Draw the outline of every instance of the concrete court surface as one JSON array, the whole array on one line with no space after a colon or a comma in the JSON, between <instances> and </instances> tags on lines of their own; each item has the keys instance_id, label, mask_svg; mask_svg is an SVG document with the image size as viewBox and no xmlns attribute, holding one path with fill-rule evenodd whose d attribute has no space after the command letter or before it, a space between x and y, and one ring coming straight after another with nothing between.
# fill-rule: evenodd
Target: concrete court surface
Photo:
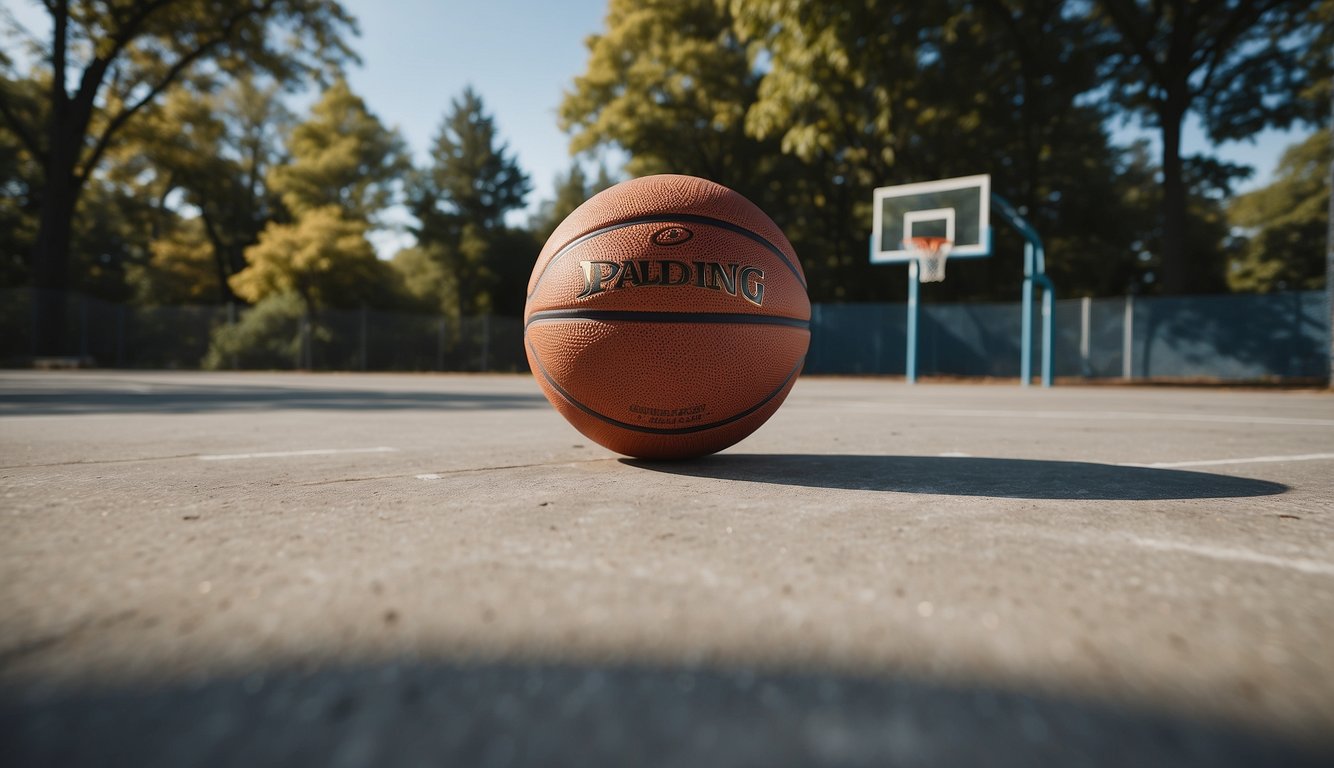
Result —
<instances>
[{"instance_id":1,"label":"concrete court surface","mask_svg":"<svg viewBox=\"0 0 1334 768\"><path fill-rule=\"evenodd\" d=\"M724 454L683 463L619 460L567 426L527 376L0 372L0 765L1329 765L1334 752L1334 396L1320 392L943 384L909 385L880 379L804 378L768 425Z\"/></svg>"}]
</instances>

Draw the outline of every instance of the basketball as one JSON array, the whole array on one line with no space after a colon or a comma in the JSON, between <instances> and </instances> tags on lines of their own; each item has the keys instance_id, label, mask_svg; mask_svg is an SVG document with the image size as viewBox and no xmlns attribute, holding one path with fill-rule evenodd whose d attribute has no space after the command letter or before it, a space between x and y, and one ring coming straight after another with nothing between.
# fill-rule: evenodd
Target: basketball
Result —
<instances>
[{"instance_id":1,"label":"basketball","mask_svg":"<svg viewBox=\"0 0 1334 768\"><path fill-rule=\"evenodd\" d=\"M711 181L683 175L657 175L626 181L596 194L570 214L554 231L539 255L529 282L524 319L524 339L529 365L548 400L583 435L614 452L645 459L680 459L717 452L742 440L762 425L784 401L802 369L810 338L810 307L803 270L789 241L769 217L742 195Z\"/></svg>"}]
</instances>

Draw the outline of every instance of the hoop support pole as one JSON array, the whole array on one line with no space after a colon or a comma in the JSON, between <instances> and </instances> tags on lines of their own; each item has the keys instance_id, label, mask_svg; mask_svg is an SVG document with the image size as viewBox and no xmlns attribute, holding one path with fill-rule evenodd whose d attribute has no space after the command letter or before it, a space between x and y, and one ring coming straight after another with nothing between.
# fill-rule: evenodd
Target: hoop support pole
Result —
<instances>
[{"instance_id":1,"label":"hoop support pole","mask_svg":"<svg viewBox=\"0 0 1334 768\"><path fill-rule=\"evenodd\" d=\"M911 259L909 263L908 288L905 380L909 384L915 384L917 379L917 364L918 314L919 310L918 293L919 295L918 265L916 259Z\"/></svg>"},{"instance_id":2,"label":"hoop support pole","mask_svg":"<svg viewBox=\"0 0 1334 768\"><path fill-rule=\"evenodd\" d=\"M1045 389L1053 384L1053 359L1054 285L1045 272L1045 250L1040 237L1035 228L1005 199L993 192L991 198L995 208L1008 223L1015 228L1025 240L1024 259L1024 279L1022 291L1021 350L1020 372L1021 386L1026 387L1031 386L1032 368L1032 341L1033 283L1039 283L1043 289L1042 310L1043 316L1042 343L1042 385Z\"/></svg>"},{"instance_id":3,"label":"hoop support pole","mask_svg":"<svg viewBox=\"0 0 1334 768\"><path fill-rule=\"evenodd\" d=\"M1032 318L1033 280L1033 246L1031 242L1026 242L1024 248L1024 279L1022 287L1021 318L1021 358L1020 372L1021 386L1026 387L1031 386L1032 366Z\"/></svg>"}]
</instances>

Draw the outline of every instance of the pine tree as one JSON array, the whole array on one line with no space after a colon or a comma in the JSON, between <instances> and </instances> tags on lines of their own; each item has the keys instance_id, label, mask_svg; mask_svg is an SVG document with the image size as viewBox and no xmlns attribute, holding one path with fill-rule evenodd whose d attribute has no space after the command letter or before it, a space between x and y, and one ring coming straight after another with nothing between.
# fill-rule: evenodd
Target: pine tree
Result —
<instances>
[{"instance_id":1,"label":"pine tree","mask_svg":"<svg viewBox=\"0 0 1334 768\"><path fill-rule=\"evenodd\" d=\"M280 195L286 206L297 216L307 210L334 205L352 220L371 221L393 201L397 184L406 166L404 145L397 133L385 128L343 79L338 79L313 107L311 117L294 129L287 143L291 162L271 169L268 182Z\"/></svg>"},{"instance_id":2,"label":"pine tree","mask_svg":"<svg viewBox=\"0 0 1334 768\"><path fill-rule=\"evenodd\" d=\"M543 201L530 223L530 228L539 240L545 242L557 226L576 208L592 195L591 185L581 165L577 161L572 163L566 172L557 174L554 185L554 195L552 199Z\"/></svg>"},{"instance_id":3,"label":"pine tree","mask_svg":"<svg viewBox=\"0 0 1334 768\"><path fill-rule=\"evenodd\" d=\"M481 97L469 87L452 102L433 141L430 167L415 173L409 191L410 205L419 222L417 233L419 243L432 255L440 259L446 272L452 276L456 294L451 302L459 315L490 311L494 304L492 293L498 282L509 282L514 266L499 253L498 244L509 239L505 224L505 214L522 207L532 184L499 137L493 118L486 111Z\"/></svg>"}]
</instances>

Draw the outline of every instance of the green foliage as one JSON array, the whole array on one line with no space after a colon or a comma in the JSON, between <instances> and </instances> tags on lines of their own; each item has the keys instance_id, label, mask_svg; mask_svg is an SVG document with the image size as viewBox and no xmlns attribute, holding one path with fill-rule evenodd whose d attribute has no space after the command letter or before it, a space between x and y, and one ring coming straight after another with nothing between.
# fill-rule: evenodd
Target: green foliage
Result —
<instances>
[{"instance_id":1,"label":"green foliage","mask_svg":"<svg viewBox=\"0 0 1334 768\"><path fill-rule=\"evenodd\" d=\"M1326 242L1329 212L1329 169L1334 159L1329 132L1322 130L1287 149L1282 156L1274 183L1233 199L1228 211L1229 222L1244 233L1230 264L1227 281L1234 291L1263 292L1298 289L1318 289L1324 287L1326 276Z\"/></svg>"},{"instance_id":2,"label":"green foliage","mask_svg":"<svg viewBox=\"0 0 1334 768\"><path fill-rule=\"evenodd\" d=\"M753 100L758 77L752 70L745 48L732 30L732 19L726 8L712 0L610 0L604 32L588 38L589 58L587 68L566 94L558 111L562 129L572 132L571 150L578 153L605 145L617 146L631 153L625 170L636 176L657 173L688 173L713 178L743 178L756 158L754 152L746 153L745 114Z\"/></svg>"},{"instance_id":3,"label":"green foliage","mask_svg":"<svg viewBox=\"0 0 1334 768\"><path fill-rule=\"evenodd\" d=\"M127 281L133 290L136 303L150 306L168 304L219 304L225 297L220 293L214 249L205 234L205 227L200 217L173 222L169 229L150 244L151 255L147 261L130 263L127 268Z\"/></svg>"},{"instance_id":4,"label":"green foliage","mask_svg":"<svg viewBox=\"0 0 1334 768\"><path fill-rule=\"evenodd\" d=\"M242 299L256 303L271 295L293 293L305 300L309 311L383 302L391 281L391 271L379 261L366 236L372 218L393 200L394 186L406 162L400 138L383 127L341 78L330 87L313 107L310 118L295 128L287 142L291 160L273 167L268 174L269 184L296 218L292 222L270 221L258 238L258 242L243 251L247 266L229 278L231 289Z\"/></svg>"},{"instance_id":5,"label":"green foliage","mask_svg":"<svg viewBox=\"0 0 1334 768\"><path fill-rule=\"evenodd\" d=\"M385 283L387 269L378 259L366 236L367 225L363 221L347 218L337 205L305 210L293 224L270 223L261 235L258 243L245 251L248 267L230 278L231 286L238 296L250 302L257 302L276 294L295 294L305 301L310 312L323 308L354 307L364 302L374 301Z\"/></svg>"},{"instance_id":6,"label":"green foliage","mask_svg":"<svg viewBox=\"0 0 1334 768\"><path fill-rule=\"evenodd\" d=\"M1191 244L1190 177L1180 152L1183 120L1188 113L1198 116L1210 138L1216 141L1245 139L1267 127L1287 127L1298 121L1320 124L1328 113L1328 102L1314 103L1312 83L1330 78L1330 3L1294 3L1289 0L1219 0L1204 4L1191 0L1101 0L1089 5L1090 17L1101 22L1109 51L1104 68L1114 102L1162 131L1161 257L1164 288L1169 294L1214 291L1224 280L1218 243L1204 251Z\"/></svg>"},{"instance_id":7,"label":"green foliage","mask_svg":"<svg viewBox=\"0 0 1334 768\"><path fill-rule=\"evenodd\" d=\"M108 176L136 196L158 202L158 215L152 228L154 264L171 271L173 267L163 259L171 252L187 256L169 243L159 247L156 239L176 237L179 204L196 208L198 220L190 236L202 238L208 249L200 252L212 262L209 269L188 270L202 281L198 286L176 286L171 295L210 296L226 301L236 300L226 279L245 267L244 249L255 243L266 222L289 215L276 195L266 185L268 170L286 160L283 141L294 121L282 103L278 82L259 83L246 74L220 90L204 92L181 89L172 92L160 107L148 109L142 117L128 128L112 154ZM151 276L141 269L130 271L134 279L151 281ZM152 286L135 286L144 297L154 292ZM177 200L175 210L167 200Z\"/></svg>"},{"instance_id":8,"label":"green foliage","mask_svg":"<svg viewBox=\"0 0 1334 768\"><path fill-rule=\"evenodd\" d=\"M481 97L468 87L460 97L452 101L433 143L431 166L414 174L409 191L410 206L419 223L416 233L420 244L454 283L455 297L441 300L440 305L462 316L489 312L496 305L495 292L500 286L514 283L516 277L506 244L512 239L504 224L505 214L522 206L532 184L501 142L492 117L486 113ZM534 253L527 254L529 266Z\"/></svg>"},{"instance_id":9,"label":"green foliage","mask_svg":"<svg viewBox=\"0 0 1334 768\"><path fill-rule=\"evenodd\" d=\"M831 176L781 152L777 137L757 139L746 132L746 114L754 106L761 75L735 26L736 21L726 4L707 0L637 2L612 0L603 32L588 39L588 66L562 100L559 113L562 127L572 132L571 149L580 153L605 147L621 149L631 154L626 169L632 175L670 172L702 176L727 184L770 213L782 226L805 259L816 253L837 259L830 242L845 244L856 235L819 206ZM819 281L838 279L820 265L807 273ZM827 232L838 232L833 238L822 237Z\"/></svg>"},{"instance_id":10,"label":"green foliage","mask_svg":"<svg viewBox=\"0 0 1334 768\"><path fill-rule=\"evenodd\" d=\"M936 42L946 15L943 4L858 0L844 4L809 4L793 0L773 0L752 5L739 0L729 3L738 29L754 51L764 51L770 65L759 84L757 101L748 111L745 122L751 136L779 138L783 151L807 162L823 161L861 187L883 183L895 161L893 133L898 124L894 116L916 79L919 45Z\"/></svg>"},{"instance_id":11,"label":"green foliage","mask_svg":"<svg viewBox=\"0 0 1334 768\"><path fill-rule=\"evenodd\" d=\"M507 144L500 141L493 117L487 113L481 97L469 87L460 97L452 100L450 108L435 136L431 152L432 164L421 184L422 204L430 209L423 227L435 215L445 214L484 229L492 229L503 226L505 213L523 206L531 187L529 179L509 153Z\"/></svg>"},{"instance_id":12,"label":"green foliage","mask_svg":"<svg viewBox=\"0 0 1334 768\"><path fill-rule=\"evenodd\" d=\"M1094 16L1102 23L1110 46L1106 73L1116 87L1113 94L1118 103L1164 128L1187 111L1196 113L1213 141L1242 140L1269 126L1287 127L1295 121L1321 123L1328 114L1328 103L1311 99L1314 84L1328 78L1331 7L1329 2L1298 3L1285 0L1218 0L1205 4L1184 0L1097 0Z\"/></svg>"},{"instance_id":13,"label":"green foliage","mask_svg":"<svg viewBox=\"0 0 1334 768\"><path fill-rule=\"evenodd\" d=\"M1142 227L1118 210L1117 155L1103 127L1107 115L1088 95L1100 85L1095 73L1099 50L1086 42L1089 25L1057 2L912 3L905 0L866 0L842 5L809 7L797 2L733 3L745 35L772 63L759 87L759 99L748 115L748 127L759 136L780 136L785 150L805 160L822 182L810 195L811 219L819 228L814 249L831 259L828 283L815 274L812 285L818 297L841 299L878 297L896 289L901 276L889 275L893 288L884 285L883 271L867 267L864 243L869 230L871 189L881 185L990 172L995 190L1016 205L1046 238L1052 273L1063 291L1086 293L1125 290L1124 276L1115 273ZM958 272L936 292L946 298L981 298L1017 292L1020 274L1013 264L1023 244L1004 227L997 228L996 257Z\"/></svg>"},{"instance_id":14,"label":"green foliage","mask_svg":"<svg viewBox=\"0 0 1334 768\"><path fill-rule=\"evenodd\" d=\"M325 77L336 72L343 61L356 58L344 39L357 31L353 19L336 0L278 0L219 3L214 0L160 0L150 3L108 3L95 0L76 0L46 5L52 19L53 39L27 41L42 58L39 79L49 83L51 71L69 72L64 82L74 85L47 90L48 107L40 116L7 106L0 109L0 116L33 154L45 160L53 153L72 152L73 172L81 182L89 179L120 132L142 113L178 88L206 90L217 81L260 71L285 84L312 76Z\"/></svg>"},{"instance_id":15,"label":"green foliage","mask_svg":"<svg viewBox=\"0 0 1334 768\"><path fill-rule=\"evenodd\" d=\"M445 269L443 257L424 246L415 246L400 250L391 260L390 265L398 277L404 293L408 299L406 307L420 311L455 316L459 315L456 304L458 297L455 275Z\"/></svg>"},{"instance_id":16,"label":"green foliage","mask_svg":"<svg viewBox=\"0 0 1334 768\"><path fill-rule=\"evenodd\" d=\"M535 259L543 244L531 230L507 227L490 233L488 239L488 261L495 276L485 305L480 308L482 312L518 317L522 315L526 301L527 287Z\"/></svg>"},{"instance_id":17,"label":"green foliage","mask_svg":"<svg viewBox=\"0 0 1334 768\"><path fill-rule=\"evenodd\" d=\"M0 284L12 286L26 283L29 275L29 260L38 225L37 209L40 204L41 170L38 159L16 132L7 128L4 122L0 120ZM33 78L7 79L0 70L0 101L26 124L38 124L44 107L41 97L41 83Z\"/></svg>"},{"instance_id":18,"label":"green foliage","mask_svg":"<svg viewBox=\"0 0 1334 768\"><path fill-rule=\"evenodd\" d=\"M828 5L791 0L656 2L611 1L604 32L590 38L588 66L562 101L560 115L576 153L609 146L629 151L631 174L673 171L712 177L749 196L778 221L803 257L816 301L876 299L899 292L903 276L868 266L864 243L869 230L871 190L877 186L990 171L996 191L1014 203L1047 239L1050 270L1064 295L1101 295L1160 288L1169 239L1191 256L1196 289L1218 289L1224 228L1218 196L1243 170L1205 158L1185 158L1176 170L1183 210L1173 236L1162 225L1162 168L1137 149L1113 147L1106 129L1114 105L1106 97L1105 63L1117 48L1101 17L1068 0L980 0L922 4L908 0L862 0ZM958 273L936 291L943 298L992 298L1017 292L1021 276L1014 265L1023 244L1003 226L997 231L996 257Z\"/></svg>"},{"instance_id":19,"label":"green foliage","mask_svg":"<svg viewBox=\"0 0 1334 768\"><path fill-rule=\"evenodd\" d=\"M31 280L41 290L34 310L36 347L42 353L60 353L66 344L65 295L89 259L71 259L77 211L108 154L127 127L175 88L205 88L215 80L253 71L266 72L279 82L290 83L311 75L325 76L353 55L342 37L356 30L351 18L336 0L250 0L223 3L216 0L156 0L152 2L112 3L94 0L42 3L52 20L50 40L28 40L42 61L35 79L47 82L41 114L29 114L0 97L0 119L41 167L39 220L32 247ZM0 59L6 79L13 80L11 60Z\"/></svg>"},{"instance_id":20,"label":"green foliage","mask_svg":"<svg viewBox=\"0 0 1334 768\"><path fill-rule=\"evenodd\" d=\"M297 364L301 347L301 325L306 313L306 303L301 297L291 293L274 293L243 313L237 323L219 325L214 330L208 351L202 362L204 368L210 370L237 368L290 368ZM324 333L317 328L312 334L317 335Z\"/></svg>"},{"instance_id":21,"label":"green foliage","mask_svg":"<svg viewBox=\"0 0 1334 768\"><path fill-rule=\"evenodd\" d=\"M579 162L574 161L566 172L557 174L554 185L554 198L543 201L529 223L529 227L535 237L540 243L544 243L559 224L572 212L590 197L615 184L605 166L600 164L598 178L590 180Z\"/></svg>"},{"instance_id":22,"label":"green foliage","mask_svg":"<svg viewBox=\"0 0 1334 768\"><path fill-rule=\"evenodd\" d=\"M313 209L330 206L337 206L350 218L370 221L393 201L395 184L407 165L403 143L396 133L386 129L367 108L363 100L352 92L344 79L339 78L313 107L310 118L295 128L287 142L290 162L271 168L268 183L281 197L288 209L298 216Z\"/></svg>"}]
</instances>

